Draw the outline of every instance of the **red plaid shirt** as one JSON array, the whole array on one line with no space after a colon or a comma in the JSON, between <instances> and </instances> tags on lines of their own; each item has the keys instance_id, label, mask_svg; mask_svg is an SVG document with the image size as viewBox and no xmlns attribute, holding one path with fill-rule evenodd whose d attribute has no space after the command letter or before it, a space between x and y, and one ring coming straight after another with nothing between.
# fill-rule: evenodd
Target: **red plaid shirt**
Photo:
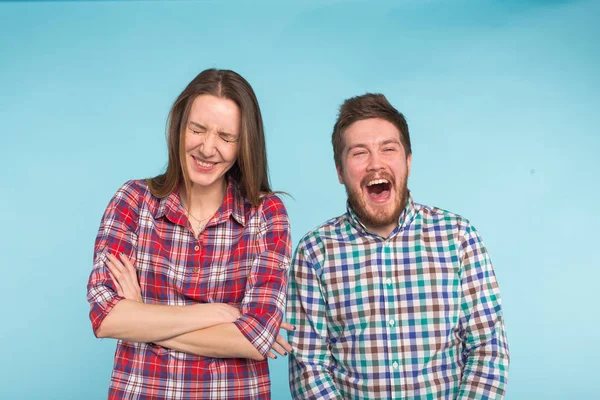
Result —
<instances>
[{"instance_id":1,"label":"red plaid shirt","mask_svg":"<svg viewBox=\"0 0 600 400\"><path fill-rule=\"evenodd\" d=\"M278 334L284 311L287 274L290 259L291 245L288 217L282 201L274 195L267 195L257 208L241 196L235 184L229 182L223 203L199 237L195 238L190 228L177 191L162 199L153 197L144 181L129 181L118 190L105 211L96 240L94 266L88 284L88 300L90 304L90 317L95 333L110 310L121 300L105 264L107 252L122 253L130 257L136 268L144 302L150 304L174 305L178 306L212 302L227 303L240 308L242 316L235 324L245 337L265 356ZM151 343L141 343L118 340L108 399L270 399L270 386L267 360L206 358L173 350Z\"/></svg>"}]
</instances>

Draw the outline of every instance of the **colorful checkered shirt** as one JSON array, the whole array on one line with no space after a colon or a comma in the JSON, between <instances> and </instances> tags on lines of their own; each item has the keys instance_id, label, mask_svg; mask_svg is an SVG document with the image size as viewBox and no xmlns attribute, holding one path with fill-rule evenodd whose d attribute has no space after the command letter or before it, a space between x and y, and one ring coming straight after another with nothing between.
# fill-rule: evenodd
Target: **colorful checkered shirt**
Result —
<instances>
[{"instance_id":1,"label":"colorful checkered shirt","mask_svg":"<svg viewBox=\"0 0 600 400\"><path fill-rule=\"evenodd\" d=\"M287 310L290 321L298 329L288 335L294 351L290 359L290 386L294 399L479 399L502 398L505 391L509 359L498 288L490 259L478 233L466 219L446 211L417 204L410 198L399 220L399 225L387 239L368 232L349 206L346 214L328 221L302 238L296 251L291 269Z\"/></svg>"},{"instance_id":2,"label":"colorful checkered shirt","mask_svg":"<svg viewBox=\"0 0 600 400\"><path fill-rule=\"evenodd\" d=\"M88 298L93 329L97 330L106 316L122 297L118 296L105 264L107 251L124 254L131 258L136 268L144 303L182 306L197 303L227 303L240 308L242 316L235 324L244 336L265 356L276 339L284 311L286 283L291 251L290 231L287 213L281 200L275 195L267 195L257 208L241 196L235 184L229 182L224 201L198 238L194 237L176 191L164 199L153 197L144 181L130 181L120 188L107 207L100 226L95 246L95 259L88 286ZM270 399L270 385L267 360L206 358L173 350L151 343L137 343L118 340L108 399Z\"/></svg>"}]
</instances>

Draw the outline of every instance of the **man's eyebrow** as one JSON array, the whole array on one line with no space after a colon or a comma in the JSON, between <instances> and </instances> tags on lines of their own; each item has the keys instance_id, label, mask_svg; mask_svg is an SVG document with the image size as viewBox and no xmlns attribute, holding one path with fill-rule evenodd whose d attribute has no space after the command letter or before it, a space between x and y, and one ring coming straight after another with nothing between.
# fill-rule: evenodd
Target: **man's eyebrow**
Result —
<instances>
[{"instance_id":1,"label":"man's eyebrow","mask_svg":"<svg viewBox=\"0 0 600 400\"><path fill-rule=\"evenodd\" d=\"M380 146L384 146L390 144L396 144L400 145L402 143L397 139L388 139L390 140L386 140L380 143Z\"/></svg>"}]
</instances>

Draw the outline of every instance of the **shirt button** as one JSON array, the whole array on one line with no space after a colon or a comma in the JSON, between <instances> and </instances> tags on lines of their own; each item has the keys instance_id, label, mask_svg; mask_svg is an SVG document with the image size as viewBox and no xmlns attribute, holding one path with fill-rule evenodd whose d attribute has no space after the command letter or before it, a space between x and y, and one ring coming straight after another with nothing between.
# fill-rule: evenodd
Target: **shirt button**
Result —
<instances>
[{"instance_id":1,"label":"shirt button","mask_svg":"<svg viewBox=\"0 0 600 400\"><path fill-rule=\"evenodd\" d=\"M392 281L389 277L386 282L388 284L386 285L391 285L392 283Z\"/></svg>"},{"instance_id":2,"label":"shirt button","mask_svg":"<svg viewBox=\"0 0 600 400\"><path fill-rule=\"evenodd\" d=\"M197 244L194 248L195 251L199 251L200 248Z\"/></svg>"},{"instance_id":3,"label":"shirt button","mask_svg":"<svg viewBox=\"0 0 600 400\"><path fill-rule=\"evenodd\" d=\"M395 325L395 321L392 319L389 320L389 325L392 326L394 326Z\"/></svg>"},{"instance_id":4,"label":"shirt button","mask_svg":"<svg viewBox=\"0 0 600 400\"><path fill-rule=\"evenodd\" d=\"M393 368L396 369L398 369L399 365L398 362L394 362L393 364Z\"/></svg>"}]
</instances>

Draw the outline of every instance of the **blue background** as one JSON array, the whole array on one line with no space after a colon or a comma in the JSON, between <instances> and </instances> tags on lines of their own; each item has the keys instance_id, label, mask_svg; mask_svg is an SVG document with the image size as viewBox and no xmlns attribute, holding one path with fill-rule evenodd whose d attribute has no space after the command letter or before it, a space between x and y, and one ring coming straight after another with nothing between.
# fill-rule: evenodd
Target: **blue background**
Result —
<instances>
[{"instance_id":1,"label":"blue background","mask_svg":"<svg viewBox=\"0 0 600 400\"><path fill-rule=\"evenodd\" d=\"M336 178L329 136L341 101L367 91L383 92L409 120L414 152L410 186L416 201L466 215L481 232L493 259L502 293L512 359L507 399L595 399L600 355L598 298L600 214L598 210L600 71L599 1L309 1L293 3L236 1L170 1L0 2L0 155L2 228L0 232L1 260L0 398L7 399L105 399L115 344L114 340L95 340L90 327L85 288L92 261L92 247L99 221L107 202L123 181L160 174L166 162L164 130L167 113L178 93L200 71L209 67L234 69L252 83L264 112L272 185L294 196L286 200L296 243L307 230L344 211L346 193ZM274 399L289 399L287 360L271 362Z\"/></svg>"}]
</instances>

